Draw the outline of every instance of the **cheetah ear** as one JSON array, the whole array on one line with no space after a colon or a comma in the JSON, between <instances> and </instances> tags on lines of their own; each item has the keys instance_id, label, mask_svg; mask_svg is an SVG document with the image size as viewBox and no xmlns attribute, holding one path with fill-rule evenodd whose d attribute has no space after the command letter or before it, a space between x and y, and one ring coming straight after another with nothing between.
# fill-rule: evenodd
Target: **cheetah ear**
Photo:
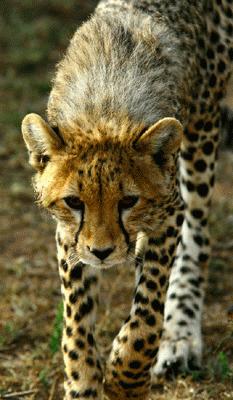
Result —
<instances>
[{"instance_id":1,"label":"cheetah ear","mask_svg":"<svg viewBox=\"0 0 233 400\"><path fill-rule=\"evenodd\" d=\"M58 132L53 129L37 114L32 113L25 116L22 122L22 131L23 137L30 155L29 162L35 169L42 170L50 159L53 152L60 149L64 143L61 137Z\"/></svg>"},{"instance_id":2,"label":"cheetah ear","mask_svg":"<svg viewBox=\"0 0 233 400\"><path fill-rule=\"evenodd\" d=\"M134 148L142 153L148 153L152 154L155 161L160 167L166 163L166 157L177 152L180 146L183 130L181 123L177 119L173 118L163 118L157 122L141 134L134 144Z\"/></svg>"}]
</instances>

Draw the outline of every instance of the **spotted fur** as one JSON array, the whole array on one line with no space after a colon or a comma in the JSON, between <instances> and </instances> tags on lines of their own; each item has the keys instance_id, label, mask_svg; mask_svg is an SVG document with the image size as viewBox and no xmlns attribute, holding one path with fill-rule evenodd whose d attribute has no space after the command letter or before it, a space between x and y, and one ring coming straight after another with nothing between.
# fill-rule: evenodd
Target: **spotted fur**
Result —
<instances>
[{"instance_id":1,"label":"spotted fur","mask_svg":"<svg viewBox=\"0 0 233 400\"><path fill-rule=\"evenodd\" d=\"M30 162L37 170L34 182L39 204L50 210L57 222L56 240L64 306L64 328L62 344L65 366L65 399L100 399L103 387L111 400L135 399L146 400L150 394L151 371L160 375L175 367L189 368L200 365L202 352L201 320L206 273L210 251L208 219L213 187L220 120L220 104L226 93L232 68L233 54L233 6L231 0L199 0L190 3L185 0L168 1L154 0L102 0L91 18L77 30L63 59L58 66L48 104L48 123L36 114L26 116L22 125L23 135L30 154ZM113 343L112 350L105 368L101 365L94 336L95 316L98 299L98 282L101 269L131 261L133 252L136 266L136 287L130 314Z\"/></svg>"}]
</instances>

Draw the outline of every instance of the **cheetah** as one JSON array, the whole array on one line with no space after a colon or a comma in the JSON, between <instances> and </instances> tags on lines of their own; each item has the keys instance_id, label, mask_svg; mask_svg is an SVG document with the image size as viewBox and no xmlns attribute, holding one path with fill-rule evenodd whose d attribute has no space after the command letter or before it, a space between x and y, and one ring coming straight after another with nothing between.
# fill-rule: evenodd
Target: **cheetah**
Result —
<instances>
[{"instance_id":1,"label":"cheetah","mask_svg":"<svg viewBox=\"0 0 233 400\"><path fill-rule=\"evenodd\" d=\"M152 374L162 375L179 366L186 369L200 366L202 354L201 320L208 261L210 256L210 240L208 230L208 219L214 180L220 121L220 104L229 88L233 57L233 1L229 0L102 0L89 20L79 27L72 39L64 57L58 65L47 107L48 122L36 114L27 114L22 123L22 132L29 153L30 163L37 171L33 180L39 203L50 211L57 222L56 239L64 309L64 329L62 343L65 368L65 399L100 399L104 390L110 400L149 399ZM98 284L102 269L132 262L132 253L135 261L136 285L130 314L113 342L111 352L104 368L101 363L95 339L95 317L98 300Z\"/></svg>"}]
</instances>

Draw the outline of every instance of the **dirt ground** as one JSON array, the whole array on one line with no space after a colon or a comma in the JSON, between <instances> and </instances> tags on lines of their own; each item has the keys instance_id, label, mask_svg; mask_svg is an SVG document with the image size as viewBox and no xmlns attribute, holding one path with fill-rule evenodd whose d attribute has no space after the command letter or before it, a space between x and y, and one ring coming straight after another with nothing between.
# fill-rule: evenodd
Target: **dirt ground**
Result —
<instances>
[{"instance_id":1,"label":"dirt ground","mask_svg":"<svg viewBox=\"0 0 233 400\"><path fill-rule=\"evenodd\" d=\"M32 111L44 114L53 68L61 56L76 26L91 12L96 2L80 0L42 0L35 2L28 0L1 0L0 5L0 41L1 53L0 94L2 102L0 113L0 202L1 212L0 235L0 386L0 399L62 400L62 360L59 348L61 322L60 289L55 257L54 232L54 224L46 214L38 210L33 202L33 193L30 181L32 171L27 163L27 156L20 133L20 122L25 114ZM232 269L233 247L233 153L226 151L220 153L219 167L211 217L211 228L213 240L213 255L211 261L203 330L205 345L203 368L201 372L195 372L190 376L180 376L169 381L155 382L152 396L152 400L222 400L233 399L233 327L227 320L227 309L233 302L233 286ZM125 318L129 309L133 281L133 272L124 267L104 272L100 318L97 327L97 333L102 349L103 355L107 355L111 341Z\"/></svg>"}]
</instances>

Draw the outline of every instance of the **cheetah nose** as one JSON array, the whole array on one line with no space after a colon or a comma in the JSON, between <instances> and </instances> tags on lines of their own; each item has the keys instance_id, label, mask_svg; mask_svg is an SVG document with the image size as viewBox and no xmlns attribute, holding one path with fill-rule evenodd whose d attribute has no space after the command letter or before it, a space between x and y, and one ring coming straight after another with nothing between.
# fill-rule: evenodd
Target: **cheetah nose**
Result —
<instances>
[{"instance_id":1,"label":"cheetah nose","mask_svg":"<svg viewBox=\"0 0 233 400\"><path fill-rule=\"evenodd\" d=\"M90 249L88 246L89 251L92 253L98 258L103 261L105 259L113 252L114 248L113 246L113 248L99 249L94 249L96 248Z\"/></svg>"}]
</instances>

